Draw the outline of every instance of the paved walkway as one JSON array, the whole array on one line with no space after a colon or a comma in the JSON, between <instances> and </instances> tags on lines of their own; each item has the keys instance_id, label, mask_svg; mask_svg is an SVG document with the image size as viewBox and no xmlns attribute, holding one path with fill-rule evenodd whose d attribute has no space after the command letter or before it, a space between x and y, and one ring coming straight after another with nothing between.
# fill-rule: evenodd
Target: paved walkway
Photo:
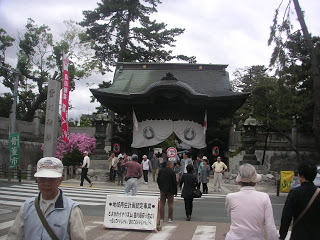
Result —
<instances>
[{"instance_id":1,"label":"paved walkway","mask_svg":"<svg viewBox=\"0 0 320 240\"><path fill-rule=\"evenodd\" d=\"M222 191L221 193L213 191L213 175L210 175L210 180L208 184L208 193L226 194L239 191L240 188L239 185L233 184L225 184L223 179L222 187ZM143 178L139 178L139 189L141 190L148 191L154 191L159 190L158 187L157 183L152 181L152 176L150 172L149 177L149 181L148 185L144 184ZM93 187L106 188L124 189L124 186L119 186L117 185L117 181L115 182L103 182L93 181ZM256 187L255 187L257 191L267 192L270 196L276 196L276 186L274 185L270 186L257 183ZM79 186L80 182L80 179L73 178L73 179L64 180L62 184L65 185ZM23 178L22 183L34 183L34 181L32 180L24 180ZM84 187L89 187L89 186L88 182L84 181ZM0 179L0 181L4 182L8 182L8 180L6 179ZM11 180L12 183L17 182L18 182L16 178ZM288 194L286 193L280 193L280 196L285 196Z\"/></svg>"},{"instance_id":2,"label":"paved walkway","mask_svg":"<svg viewBox=\"0 0 320 240\"><path fill-rule=\"evenodd\" d=\"M240 188L239 185L233 184L225 184L223 180L222 187L222 191L221 193L217 192L214 192L213 183L213 176L210 176L210 180L208 184L208 191L209 193L226 194L239 191ZM153 191L158 190L158 186L157 183L152 181L152 177L150 173L149 176L149 181L148 185L144 184L143 178L139 178L139 190L143 190L146 191L148 190ZM101 182L93 181L93 187L105 188L109 188L124 189L124 186L119 186L117 185L117 181L115 182ZM265 192L272 196L276 196L276 186L274 185L270 186L266 185L262 185L258 183L255 187L257 191L260 191ZM80 179L69 179L64 181L63 180L63 184L70 185L79 185L80 181ZM85 180L84 185L85 186L89 187L88 181L87 183ZM286 193L280 193L281 196L285 196L288 194Z\"/></svg>"}]
</instances>

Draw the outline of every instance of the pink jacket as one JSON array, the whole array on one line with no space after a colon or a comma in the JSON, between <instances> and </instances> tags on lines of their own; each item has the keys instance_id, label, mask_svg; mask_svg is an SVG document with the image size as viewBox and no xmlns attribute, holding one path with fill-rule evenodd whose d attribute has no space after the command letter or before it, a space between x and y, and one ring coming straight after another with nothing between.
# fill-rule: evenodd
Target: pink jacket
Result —
<instances>
[{"instance_id":1,"label":"pink jacket","mask_svg":"<svg viewBox=\"0 0 320 240\"><path fill-rule=\"evenodd\" d=\"M235 193L229 193L226 198L226 204L225 204L228 215L231 219L231 223L230 230L227 234L225 240L264 240L264 226L267 233L267 240L274 240L279 239L278 233L274 222L273 213L271 202L268 194L261 192L255 191L255 187L251 187L242 187L240 191Z\"/></svg>"}]
</instances>

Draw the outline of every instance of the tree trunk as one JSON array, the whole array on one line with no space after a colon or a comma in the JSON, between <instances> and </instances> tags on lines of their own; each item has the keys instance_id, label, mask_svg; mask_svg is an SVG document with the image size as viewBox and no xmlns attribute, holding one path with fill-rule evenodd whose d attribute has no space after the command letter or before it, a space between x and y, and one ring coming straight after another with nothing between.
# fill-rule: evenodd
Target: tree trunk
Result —
<instances>
[{"instance_id":1,"label":"tree trunk","mask_svg":"<svg viewBox=\"0 0 320 240\"><path fill-rule=\"evenodd\" d=\"M304 18L300 5L298 0L293 0L293 1L301 28L302 28L303 35L306 42L307 48L308 48L311 60L312 73L313 85L313 100L314 104L313 125L313 132L318 152L320 153L320 77L319 64L316 53L315 49L312 42L311 37L308 31Z\"/></svg>"},{"instance_id":2,"label":"tree trunk","mask_svg":"<svg viewBox=\"0 0 320 240\"><path fill-rule=\"evenodd\" d=\"M125 58L127 47L128 39L129 35L129 31L131 18L131 11L129 10L126 21L124 25L124 29L123 40L120 45L120 50L118 60L118 62L122 62L126 61L126 56Z\"/></svg>"},{"instance_id":3,"label":"tree trunk","mask_svg":"<svg viewBox=\"0 0 320 240\"><path fill-rule=\"evenodd\" d=\"M47 95L47 86L37 97L35 101L31 104L31 106L27 111L22 120L25 121L32 121L34 117L35 113L36 110L39 109L40 105L44 102L46 101Z\"/></svg>"}]
</instances>

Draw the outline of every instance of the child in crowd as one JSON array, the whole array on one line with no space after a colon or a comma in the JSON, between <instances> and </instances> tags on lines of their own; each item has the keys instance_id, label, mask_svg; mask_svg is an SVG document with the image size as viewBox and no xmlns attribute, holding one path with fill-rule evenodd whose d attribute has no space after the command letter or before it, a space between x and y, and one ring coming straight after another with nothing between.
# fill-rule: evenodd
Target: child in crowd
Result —
<instances>
[{"instance_id":1,"label":"child in crowd","mask_svg":"<svg viewBox=\"0 0 320 240\"><path fill-rule=\"evenodd\" d=\"M177 182L178 186L180 182L180 175L181 169L180 168L180 164L181 163L177 162L174 168L174 171L176 175Z\"/></svg>"}]
</instances>

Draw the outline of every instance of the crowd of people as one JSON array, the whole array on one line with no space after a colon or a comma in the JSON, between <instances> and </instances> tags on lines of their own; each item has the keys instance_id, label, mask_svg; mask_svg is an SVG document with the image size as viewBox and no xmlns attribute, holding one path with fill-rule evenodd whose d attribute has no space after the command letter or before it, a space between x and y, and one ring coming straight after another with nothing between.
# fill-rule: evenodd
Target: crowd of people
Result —
<instances>
[{"instance_id":1,"label":"crowd of people","mask_svg":"<svg viewBox=\"0 0 320 240\"><path fill-rule=\"evenodd\" d=\"M317 167L309 161L303 161L298 168L298 178L301 186L290 190L283 209L279 233L275 225L271 200L267 193L256 191L255 186L262 179L252 164L244 164L239 167L236 181L240 187L240 191L227 194L226 198L225 207L228 215L231 219L231 225L225 239L230 240L252 239L256 240L265 239L271 240L278 239L285 239L292 221L293 223L290 239L319 239L318 230L320 226L318 219L320 212L320 189L315 186L313 181L317 173ZM63 179L63 165L60 160L53 157L47 157L39 160L37 164L37 171L34 176L38 179L39 196L28 199L22 206L8 234L7 239L86 239L84 223L82 213L77 203L65 196L59 186ZM165 203L168 202L168 223L173 223L174 203L174 198L178 193L178 186L181 191L181 196L184 200L186 217L187 222L191 220L193 208L194 190L200 187L201 182L204 195L208 190L207 184L209 180L210 168L206 155L193 161L184 153L181 162L166 161L166 168L162 166L154 153L150 161L145 154L140 164L137 154L130 156L119 154L117 158L113 152L109 159L110 181L114 182L116 173L118 177L118 185L122 185L125 180L124 195L129 195L130 191L132 196L136 196L138 187L138 179L144 176L144 183L148 184L148 171L152 172L153 181L156 181L160 190L160 223L165 220ZM211 166L215 175L213 184L215 189L221 190L221 175L227 168L219 156L216 162ZM85 178L92 187L92 183L86 175L90 166L90 159L87 152L84 152L81 179L81 186Z\"/></svg>"}]
</instances>

